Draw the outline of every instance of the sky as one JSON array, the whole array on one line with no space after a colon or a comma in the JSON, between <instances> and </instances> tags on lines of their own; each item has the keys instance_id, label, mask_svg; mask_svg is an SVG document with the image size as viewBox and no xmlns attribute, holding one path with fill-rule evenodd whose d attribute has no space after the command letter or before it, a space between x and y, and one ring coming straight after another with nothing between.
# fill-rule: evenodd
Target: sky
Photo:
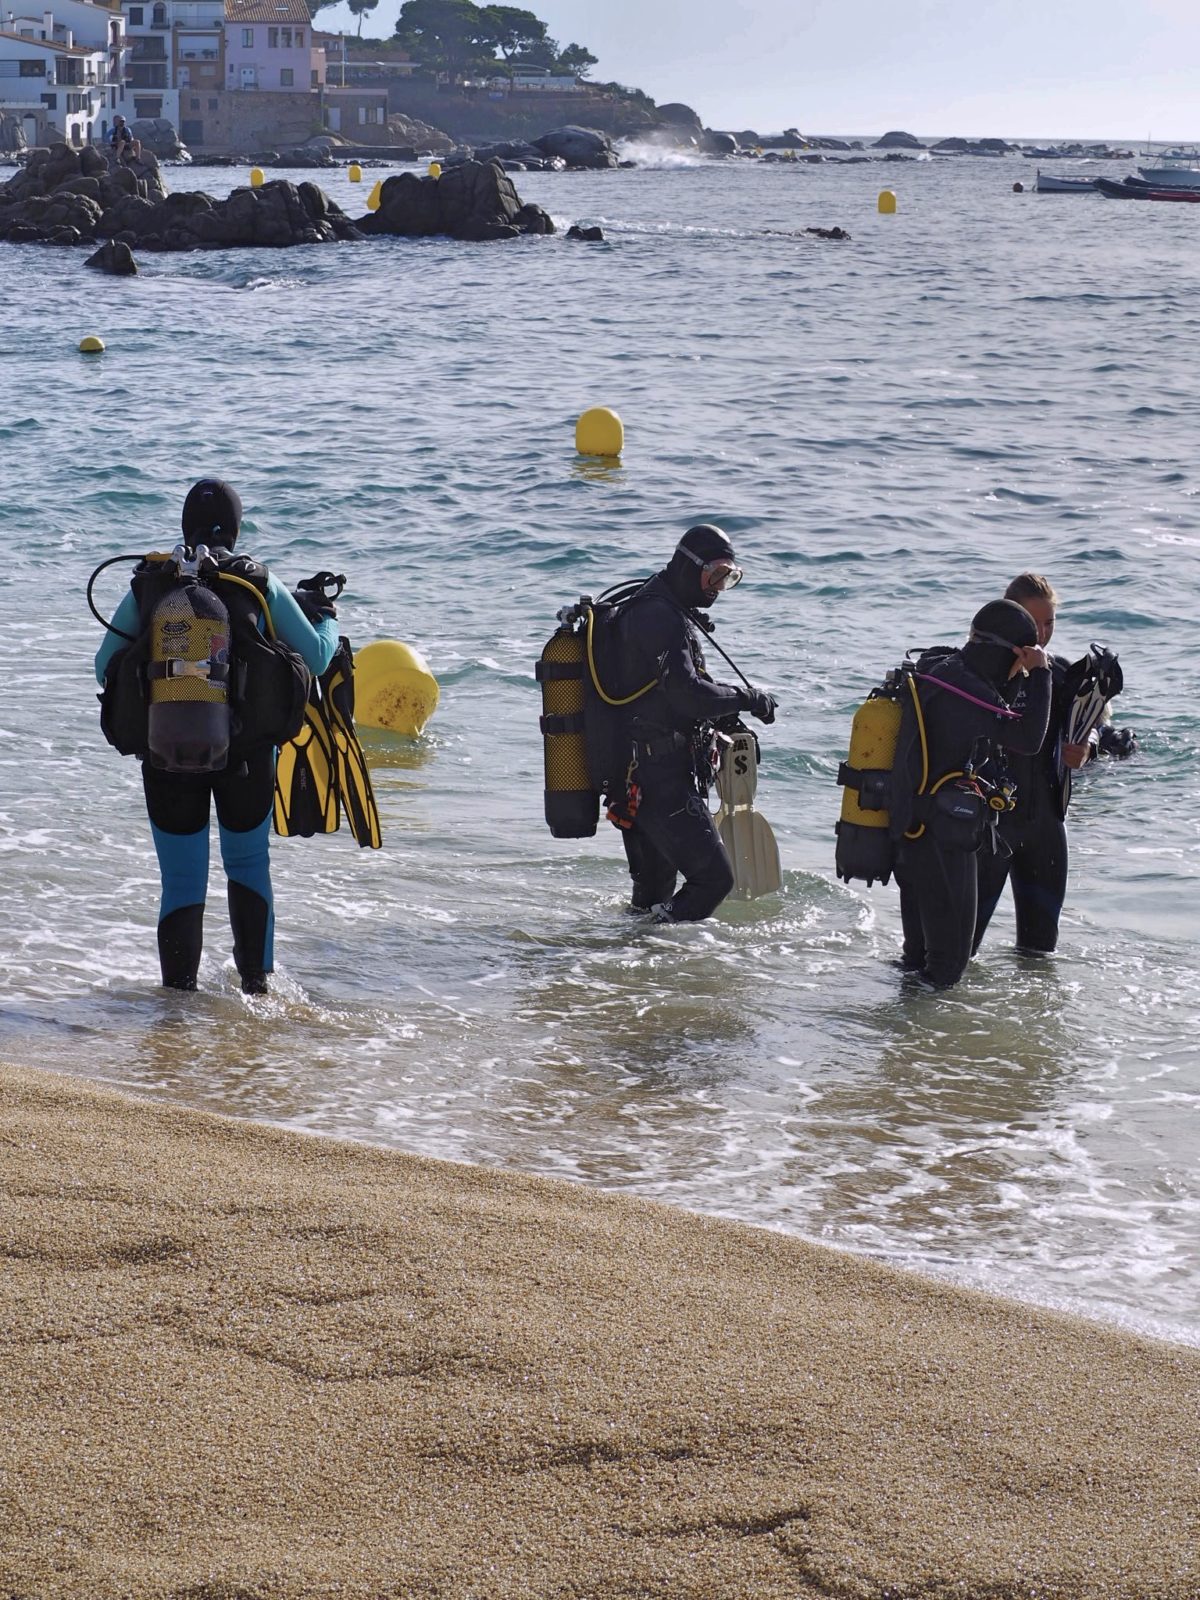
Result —
<instances>
[{"instance_id":1,"label":"sky","mask_svg":"<svg viewBox=\"0 0 1200 1600\"><path fill-rule=\"evenodd\" d=\"M679 100L696 109L704 124L717 129L871 135L898 128L926 138L946 136L1200 141L1196 62L1200 61L1200 5L1183 0L1045 0L1040 7L1003 0L973 6L960 0L600 0L523 0L562 45L579 42L600 59L590 76L642 89L660 104ZM393 32L401 0L382 0L364 22L363 35L384 36ZM356 21L343 3L320 11L318 26L355 32Z\"/></svg>"}]
</instances>

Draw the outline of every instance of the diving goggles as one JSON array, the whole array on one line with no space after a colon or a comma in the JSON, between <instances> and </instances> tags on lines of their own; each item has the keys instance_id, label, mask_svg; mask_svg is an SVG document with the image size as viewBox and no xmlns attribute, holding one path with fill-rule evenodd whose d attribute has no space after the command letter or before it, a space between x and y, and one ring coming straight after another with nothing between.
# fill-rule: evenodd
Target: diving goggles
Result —
<instances>
[{"instance_id":1,"label":"diving goggles","mask_svg":"<svg viewBox=\"0 0 1200 1600\"><path fill-rule=\"evenodd\" d=\"M744 575L743 570L727 558L718 558L706 562L681 544L678 548L685 556L702 569L702 584L706 591L718 593L737 586L741 582Z\"/></svg>"}]
</instances>

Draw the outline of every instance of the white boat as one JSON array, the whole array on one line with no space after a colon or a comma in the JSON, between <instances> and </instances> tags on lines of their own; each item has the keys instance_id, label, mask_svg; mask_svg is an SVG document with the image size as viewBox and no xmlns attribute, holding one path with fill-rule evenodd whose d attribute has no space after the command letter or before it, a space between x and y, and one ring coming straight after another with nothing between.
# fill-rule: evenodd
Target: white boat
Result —
<instances>
[{"instance_id":1,"label":"white boat","mask_svg":"<svg viewBox=\"0 0 1200 1600\"><path fill-rule=\"evenodd\" d=\"M1200 189L1200 149L1193 147L1177 147L1160 152L1153 152L1155 166L1139 166L1138 170L1142 178L1160 188L1175 187Z\"/></svg>"},{"instance_id":2,"label":"white boat","mask_svg":"<svg viewBox=\"0 0 1200 1600\"><path fill-rule=\"evenodd\" d=\"M1088 177L1062 177L1042 173L1038 168L1035 180L1035 193L1097 193L1093 180Z\"/></svg>"}]
</instances>

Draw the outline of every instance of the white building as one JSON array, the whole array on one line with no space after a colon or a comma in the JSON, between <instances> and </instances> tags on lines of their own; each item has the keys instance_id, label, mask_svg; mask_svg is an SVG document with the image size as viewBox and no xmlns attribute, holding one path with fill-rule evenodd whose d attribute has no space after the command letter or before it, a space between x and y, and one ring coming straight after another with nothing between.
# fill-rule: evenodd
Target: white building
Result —
<instances>
[{"instance_id":1,"label":"white building","mask_svg":"<svg viewBox=\"0 0 1200 1600\"><path fill-rule=\"evenodd\" d=\"M45 142L48 130L77 149L103 136L111 120L110 96L115 90L119 102L119 87L109 81L109 44L75 45L72 29L56 26L51 12L38 22L13 17L0 32L0 109L20 119L30 145Z\"/></svg>"},{"instance_id":2,"label":"white building","mask_svg":"<svg viewBox=\"0 0 1200 1600\"><path fill-rule=\"evenodd\" d=\"M81 83L72 57L63 57L62 70L54 71L55 85L31 83L38 74L27 55L12 47L0 59L11 64L0 66L0 105L14 111L22 101L19 113L26 122L26 136L30 143L45 142L51 132L77 144L71 129L91 130L91 137L102 143L107 138L116 112L123 109L127 53L124 19L115 0L110 5L101 0L56 0L54 8L35 15L21 15L12 4L0 5L0 31L11 37L88 52L103 59L84 63ZM30 138L31 123L39 129L37 138ZM39 119L36 106L44 113Z\"/></svg>"}]
</instances>

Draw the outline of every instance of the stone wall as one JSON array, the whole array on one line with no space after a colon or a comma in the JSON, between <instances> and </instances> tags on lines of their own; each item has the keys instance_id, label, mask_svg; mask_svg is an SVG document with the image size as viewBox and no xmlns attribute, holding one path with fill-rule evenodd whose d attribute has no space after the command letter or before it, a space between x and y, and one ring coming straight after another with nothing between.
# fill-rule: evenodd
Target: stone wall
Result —
<instances>
[{"instance_id":1,"label":"stone wall","mask_svg":"<svg viewBox=\"0 0 1200 1600\"><path fill-rule=\"evenodd\" d=\"M322 97L317 90L280 91L181 89L180 94L180 137L191 152L250 154L293 147L322 132Z\"/></svg>"}]
</instances>

